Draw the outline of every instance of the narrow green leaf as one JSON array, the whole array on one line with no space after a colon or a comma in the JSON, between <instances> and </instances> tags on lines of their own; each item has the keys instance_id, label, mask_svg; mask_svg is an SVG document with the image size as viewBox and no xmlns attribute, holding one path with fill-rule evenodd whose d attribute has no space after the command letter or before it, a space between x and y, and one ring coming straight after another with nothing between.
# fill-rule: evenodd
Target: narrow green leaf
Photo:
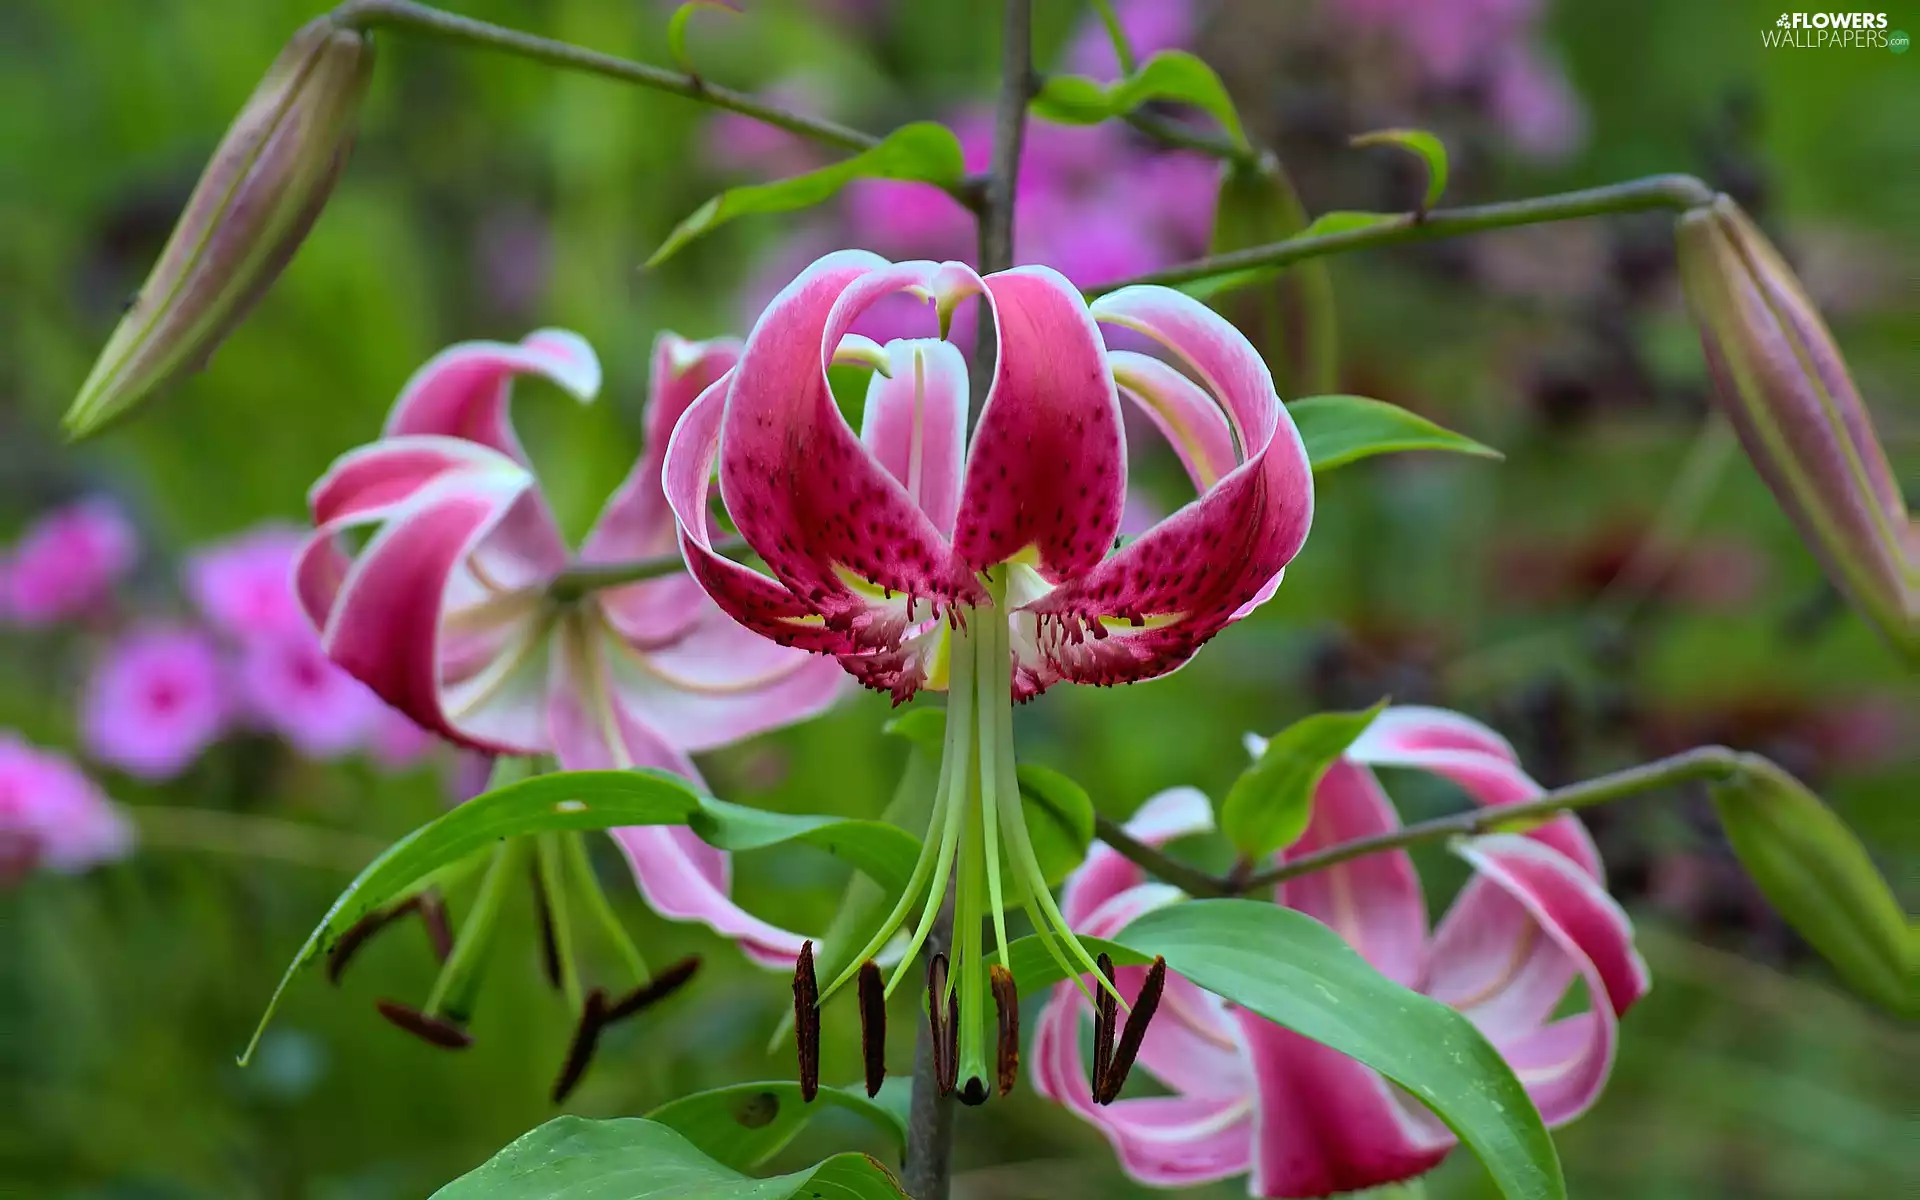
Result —
<instances>
[{"instance_id":1,"label":"narrow green leaf","mask_svg":"<svg viewBox=\"0 0 1920 1200\"><path fill-rule=\"evenodd\" d=\"M1063 124L1095 124L1124 116L1144 104L1155 101L1173 101L1193 105L1212 115L1236 145L1245 149L1248 144L1235 108L1219 76L1201 58L1182 50L1159 51L1127 77L1107 85L1083 76L1051 75L1031 104L1038 117Z\"/></svg>"},{"instance_id":2,"label":"narrow green leaf","mask_svg":"<svg viewBox=\"0 0 1920 1200\"><path fill-rule=\"evenodd\" d=\"M1136 59L1125 30L1110 0L1090 0L1090 5L1104 26L1115 54L1116 61L1123 74L1132 74L1136 69Z\"/></svg>"},{"instance_id":3,"label":"narrow green leaf","mask_svg":"<svg viewBox=\"0 0 1920 1200\"><path fill-rule=\"evenodd\" d=\"M647 267L657 266L695 239L738 216L793 211L822 203L855 178L870 177L924 182L942 187L957 186L966 176L960 143L948 127L932 122L915 122L894 130L878 144L860 154L816 170L769 183L736 187L710 199L681 222L648 260Z\"/></svg>"},{"instance_id":4,"label":"narrow green leaf","mask_svg":"<svg viewBox=\"0 0 1920 1200\"><path fill-rule=\"evenodd\" d=\"M686 47L686 33L688 24L694 13L703 8L716 10L736 15L740 13L736 0L686 0L675 9L669 20L667 38L671 57L681 70L689 75L698 76Z\"/></svg>"},{"instance_id":5,"label":"narrow green leaf","mask_svg":"<svg viewBox=\"0 0 1920 1200\"><path fill-rule=\"evenodd\" d=\"M1021 763L1017 771L1028 835L1049 887L1058 885L1084 860L1094 833L1095 817L1093 803L1084 789L1064 774L1037 764Z\"/></svg>"},{"instance_id":6,"label":"narrow green leaf","mask_svg":"<svg viewBox=\"0 0 1920 1200\"><path fill-rule=\"evenodd\" d=\"M849 1111L883 1128L903 1147L906 1139L905 1123L892 1107L864 1095L864 1086L821 1089L812 1105L802 1099L799 1084L788 1080L730 1085L677 1098L645 1115L647 1120L672 1128L702 1153L724 1166L744 1171L759 1166L791 1142L812 1117L830 1107Z\"/></svg>"},{"instance_id":7,"label":"narrow green leaf","mask_svg":"<svg viewBox=\"0 0 1920 1200\"><path fill-rule=\"evenodd\" d=\"M1314 714L1295 723L1268 739L1260 756L1234 781L1220 808L1220 828L1241 854L1251 860L1263 859L1293 844L1306 830L1311 814L1314 789L1331 765L1372 722L1386 702L1381 702L1364 711Z\"/></svg>"},{"instance_id":8,"label":"narrow green leaf","mask_svg":"<svg viewBox=\"0 0 1920 1200\"><path fill-rule=\"evenodd\" d=\"M1712 788L1712 800L1725 833L1742 865L1781 915L1861 994L1898 1015L1920 1015L1920 937L1855 835L1820 799L1785 771L1758 756L1746 756L1741 772Z\"/></svg>"},{"instance_id":9,"label":"narrow green leaf","mask_svg":"<svg viewBox=\"0 0 1920 1200\"><path fill-rule=\"evenodd\" d=\"M1170 969L1211 992L1377 1070L1431 1109L1480 1159L1504 1195L1514 1200L1560 1200L1567 1194L1553 1142L1527 1094L1502 1056L1462 1013L1382 977L1327 926L1301 913L1259 900L1206 900L1180 903L1145 913L1117 938L1143 956L1164 955Z\"/></svg>"},{"instance_id":10,"label":"narrow green leaf","mask_svg":"<svg viewBox=\"0 0 1920 1200\"><path fill-rule=\"evenodd\" d=\"M1022 997L1035 996L1066 978L1056 958L1048 952L1041 938L1030 934L1015 939L1009 948L1009 965L1015 980L1017 993ZM1084 936L1078 938L1091 956L1107 953L1117 966L1142 965L1150 963L1153 958L1116 941Z\"/></svg>"},{"instance_id":11,"label":"narrow green leaf","mask_svg":"<svg viewBox=\"0 0 1920 1200\"><path fill-rule=\"evenodd\" d=\"M906 1200L892 1173L868 1155L842 1154L795 1173L764 1179L751 1178L704 1155L681 1134L666 1126L640 1117L598 1121L568 1116L552 1120L514 1141L486 1163L435 1192L433 1200L786 1200L832 1196L837 1200Z\"/></svg>"},{"instance_id":12,"label":"narrow green leaf","mask_svg":"<svg viewBox=\"0 0 1920 1200\"><path fill-rule=\"evenodd\" d=\"M911 709L885 723L882 729L885 733L907 739L921 752L937 764L943 751L946 716L944 708L929 705Z\"/></svg>"},{"instance_id":13,"label":"narrow green leaf","mask_svg":"<svg viewBox=\"0 0 1920 1200\"><path fill-rule=\"evenodd\" d=\"M1224 312L1252 338L1273 371L1281 395L1315 394L1336 387L1338 360L1337 316L1326 262L1314 258L1275 273L1273 286L1252 293ZM1304 207L1276 157L1264 153L1255 161L1233 161L1224 168L1209 254L1218 255L1279 242L1301 233L1308 224Z\"/></svg>"},{"instance_id":14,"label":"narrow green leaf","mask_svg":"<svg viewBox=\"0 0 1920 1200\"><path fill-rule=\"evenodd\" d=\"M723 848L752 849L796 839L820 846L862 870L903 885L918 854L918 840L903 830L878 822L768 814L703 797L684 780L661 771L571 771L542 775L492 790L463 804L402 838L365 868L334 903L286 969L239 1061L245 1065L293 976L360 919L414 889L422 879L507 837L564 830L596 830L645 825L694 825Z\"/></svg>"},{"instance_id":15,"label":"narrow green leaf","mask_svg":"<svg viewBox=\"0 0 1920 1200\"><path fill-rule=\"evenodd\" d=\"M1288 403L1287 408L1301 435L1314 472L1331 470L1365 458L1388 453L1412 451L1442 451L1495 459L1504 458L1498 451L1388 402L1353 395L1325 395L1308 397Z\"/></svg>"},{"instance_id":16,"label":"narrow green leaf","mask_svg":"<svg viewBox=\"0 0 1920 1200\"><path fill-rule=\"evenodd\" d=\"M1444 192L1448 180L1449 168L1447 151L1441 140L1429 131L1407 128L1392 128L1361 134L1351 139L1351 145L1358 147L1385 145L1394 146L1419 156L1426 167L1427 183L1419 211L1424 212L1434 207Z\"/></svg>"}]
</instances>

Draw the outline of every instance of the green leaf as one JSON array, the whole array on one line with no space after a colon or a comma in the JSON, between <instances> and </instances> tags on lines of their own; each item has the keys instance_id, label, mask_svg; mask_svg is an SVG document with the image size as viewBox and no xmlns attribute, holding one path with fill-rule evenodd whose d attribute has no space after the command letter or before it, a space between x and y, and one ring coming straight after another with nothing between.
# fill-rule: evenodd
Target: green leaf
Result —
<instances>
[{"instance_id":1,"label":"green leaf","mask_svg":"<svg viewBox=\"0 0 1920 1200\"><path fill-rule=\"evenodd\" d=\"M1197 56L1182 50L1166 50L1155 54L1128 77L1106 85L1084 76L1058 75L1048 77L1032 104L1034 115L1061 124L1095 124L1124 116L1144 104L1155 101L1173 101L1194 105L1213 116L1237 147L1246 148L1248 143L1231 99L1215 71Z\"/></svg>"},{"instance_id":2,"label":"green leaf","mask_svg":"<svg viewBox=\"0 0 1920 1200\"><path fill-rule=\"evenodd\" d=\"M784 1200L831 1196L838 1200L904 1200L905 1194L888 1170L868 1155L842 1153L796 1173L765 1179L751 1178L704 1155L682 1135L664 1125L638 1117L599 1121L568 1116L552 1120L511 1143L486 1163L434 1193L434 1200Z\"/></svg>"},{"instance_id":3,"label":"green leaf","mask_svg":"<svg viewBox=\"0 0 1920 1200\"><path fill-rule=\"evenodd\" d=\"M1365 711L1315 714L1302 719L1268 739L1260 757L1235 780L1220 807L1220 829L1247 859L1262 859L1292 845L1305 831L1311 816L1314 789L1329 767L1373 721L1386 702L1382 701Z\"/></svg>"},{"instance_id":4,"label":"green leaf","mask_svg":"<svg viewBox=\"0 0 1920 1200\"><path fill-rule=\"evenodd\" d=\"M1742 770L1711 789L1713 803L1725 833L1744 868L1788 923L1830 962L1842 977L1863 995L1898 1015L1920 1014L1920 937L1855 835L1820 799L1785 771L1758 756L1743 756Z\"/></svg>"},{"instance_id":5,"label":"green leaf","mask_svg":"<svg viewBox=\"0 0 1920 1200\"><path fill-rule=\"evenodd\" d=\"M1407 128L1392 128L1361 134L1351 139L1351 145L1358 147L1385 145L1394 146L1419 156L1425 164L1427 183L1419 211L1423 213L1432 208L1440 200L1448 181L1449 166L1446 148L1439 138L1429 131Z\"/></svg>"},{"instance_id":6,"label":"green leaf","mask_svg":"<svg viewBox=\"0 0 1920 1200\"><path fill-rule=\"evenodd\" d=\"M691 17L702 8L711 9L736 15L740 13L736 0L686 0L675 9L669 20L667 35L670 55L683 72L697 77L697 72L686 49L686 30Z\"/></svg>"},{"instance_id":7,"label":"green leaf","mask_svg":"<svg viewBox=\"0 0 1920 1200\"><path fill-rule=\"evenodd\" d=\"M1116 61L1124 74L1132 74L1136 68L1136 59L1125 30L1110 0L1088 0L1104 27L1114 51Z\"/></svg>"},{"instance_id":8,"label":"green leaf","mask_svg":"<svg viewBox=\"0 0 1920 1200\"><path fill-rule=\"evenodd\" d=\"M937 765L943 752L946 721L945 709L935 706L928 705L911 709L885 723L882 730L888 734L905 738Z\"/></svg>"},{"instance_id":9,"label":"green leaf","mask_svg":"<svg viewBox=\"0 0 1920 1200\"><path fill-rule=\"evenodd\" d=\"M886 821L777 813L703 797L700 809L686 822L705 842L727 851L757 850L795 840L814 845L852 865L882 887L897 894L908 883L921 843L913 834Z\"/></svg>"},{"instance_id":10,"label":"green leaf","mask_svg":"<svg viewBox=\"0 0 1920 1200\"><path fill-rule=\"evenodd\" d=\"M1426 1105L1477 1155L1505 1196L1518 1200L1555 1200L1566 1195L1554 1144L1526 1092L1500 1054L1462 1013L1383 977L1328 927L1304 914L1261 900L1205 900L1179 903L1143 914L1116 939L1145 956L1163 955L1170 969L1209 991L1375 1069Z\"/></svg>"},{"instance_id":11,"label":"green leaf","mask_svg":"<svg viewBox=\"0 0 1920 1200\"><path fill-rule=\"evenodd\" d=\"M413 890L423 879L503 839L528 834L566 830L596 830L645 825L695 825L700 835L723 848L753 849L793 840L807 841L847 860L859 869L903 886L920 847L913 835L880 822L763 813L702 796L680 777L652 770L564 772L541 775L492 790L465 803L402 838L365 868L338 898L288 966L239 1061L245 1065L295 973L324 952L357 921Z\"/></svg>"},{"instance_id":12,"label":"green leaf","mask_svg":"<svg viewBox=\"0 0 1920 1200\"><path fill-rule=\"evenodd\" d=\"M1334 236L1394 225L1409 224L1409 219L1406 214L1343 210L1334 210L1319 215L1299 234L1301 238Z\"/></svg>"},{"instance_id":13,"label":"green leaf","mask_svg":"<svg viewBox=\"0 0 1920 1200\"><path fill-rule=\"evenodd\" d=\"M1242 299L1227 315L1251 336L1274 372L1278 388L1283 396L1326 392L1336 385L1338 362L1337 319L1327 265L1317 258L1274 272L1275 285ZM1220 187L1209 254L1218 255L1278 242L1300 234L1307 224L1305 209L1276 157L1264 153L1255 161L1236 160L1226 166Z\"/></svg>"},{"instance_id":14,"label":"green leaf","mask_svg":"<svg viewBox=\"0 0 1920 1200\"><path fill-rule=\"evenodd\" d=\"M1057 886L1083 861L1094 835L1095 817L1093 803L1084 789L1066 775L1038 764L1022 763L1016 767L1028 834L1048 885Z\"/></svg>"},{"instance_id":15,"label":"green leaf","mask_svg":"<svg viewBox=\"0 0 1920 1200\"><path fill-rule=\"evenodd\" d=\"M1300 433L1314 472L1331 470L1365 458L1388 453L1411 451L1442 451L1496 459L1504 458L1498 451L1388 402L1353 395L1327 395L1302 398L1286 405Z\"/></svg>"},{"instance_id":16,"label":"green leaf","mask_svg":"<svg viewBox=\"0 0 1920 1200\"><path fill-rule=\"evenodd\" d=\"M956 187L966 176L960 144L949 128L934 122L915 122L894 130L878 144L856 156L810 172L769 183L736 187L712 198L681 222L645 264L654 268L696 238L739 216L792 211L823 203L854 178L869 177L924 182L942 187Z\"/></svg>"},{"instance_id":17,"label":"green leaf","mask_svg":"<svg viewBox=\"0 0 1920 1200\"><path fill-rule=\"evenodd\" d=\"M1014 939L1008 950L1009 968L1014 976L1018 995L1022 997L1035 996L1066 978L1057 960L1047 951L1039 935L1030 934ZM1152 962L1152 956L1143 954L1119 942L1082 935L1079 940L1090 956L1108 953L1117 966L1142 965Z\"/></svg>"},{"instance_id":18,"label":"green leaf","mask_svg":"<svg viewBox=\"0 0 1920 1200\"><path fill-rule=\"evenodd\" d=\"M904 1147L906 1136L905 1122L893 1108L865 1095L863 1086L821 1089L812 1105L802 1100L799 1084L789 1081L738 1084L700 1092L668 1102L646 1115L646 1119L674 1130L705 1155L723 1165L742 1171L757 1167L786 1146L814 1116L830 1107L849 1111L885 1129Z\"/></svg>"}]
</instances>

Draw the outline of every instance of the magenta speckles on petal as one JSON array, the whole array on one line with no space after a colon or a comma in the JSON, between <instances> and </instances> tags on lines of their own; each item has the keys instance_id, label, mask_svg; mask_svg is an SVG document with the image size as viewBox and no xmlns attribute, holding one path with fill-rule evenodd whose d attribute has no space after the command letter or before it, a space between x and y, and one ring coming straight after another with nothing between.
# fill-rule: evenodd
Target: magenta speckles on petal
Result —
<instances>
[{"instance_id":1,"label":"magenta speckles on petal","mask_svg":"<svg viewBox=\"0 0 1920 1200\"><path fill-rule=\"evenodd\" d=\"M1100 337L1077 290L1054 270L1030 266L990 276L979 282L989 300L1000 347L989 392L972 443L954 545L960 559L975 570L991 567L1035 547L1043 574L1058 580L1095 568L1111 548L1125 502L1126 460L1117 395Z\"/></svg>"}]
</instances>

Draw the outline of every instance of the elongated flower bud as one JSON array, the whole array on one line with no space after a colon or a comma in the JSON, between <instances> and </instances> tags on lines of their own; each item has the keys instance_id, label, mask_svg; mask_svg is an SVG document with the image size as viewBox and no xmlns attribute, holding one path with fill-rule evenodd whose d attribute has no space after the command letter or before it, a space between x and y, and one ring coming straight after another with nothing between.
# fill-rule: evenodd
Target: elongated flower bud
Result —
<instances>
[{"instance_id":1,"label":"elongated flower bud","mask_svg":"<svg viewBox=\"0 0 1920 1200\"><path fill-rule=\"evenodd\" d=\"M1866 617L1909 654L1920 652L1920 576L1914 525L1864 405L1827 327L1785 261L1732 200L1722 196L1712 204L1687 212L1677 221L1678 258L1687 299L1697 321L1718 397L1749 456L1832 579Z\"/></svg>"},{"instance_id":2,"label":"elongated flower bud","mask_svg":"<svg viewBox=\"0 0 1920 1200\"><path fill-rule=\"evenodd\" d=\"M364 33L339 28L322 16L296 32L233 122L197 184L155 268L120 323L64 418L72 436L86 436L203 363L289 262L319 214L346 159L372 64L372 47Z\"/></svg>"}]
</instances>

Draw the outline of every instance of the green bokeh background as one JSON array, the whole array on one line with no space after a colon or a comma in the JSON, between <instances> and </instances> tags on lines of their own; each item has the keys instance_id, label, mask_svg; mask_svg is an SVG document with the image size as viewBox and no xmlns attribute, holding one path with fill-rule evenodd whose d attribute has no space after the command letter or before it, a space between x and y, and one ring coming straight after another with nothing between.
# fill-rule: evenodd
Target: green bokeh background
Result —
<instances>
[{"instance_id":1,"label":"green bokeh background","mask_svg":"<svg viewBox=\"0 0 1920 1200\"><path fill-rule=\"evenodd\" d=\"M402 379L443 343L564 324L592 340L608 372L603 402L584 410L528 386L516 410L562 520L579 531L635 457L647 350L656 330L711 337L735 326L741 290L798 219L742 220L650 275L636 264L724 178L701 165L702 109L678 99L403 37L386 37L355 160L309 243L257 312L201 373L126 427L78 448L61 445L57 420L233 110L311 5L298 0L10 0L0 11L0 533L80 490L108 490L131 507L151 548L135 588L150 608L176 604L170 573L187 546L270 517L298 520L306 487L336 455L371 438ZM1507 451L1505 464L1414 460L1358 466L1324 482L1313 537L1276 600L1167 681L1113 691L1061 689L1020 713L1021 754L1071 773L1116 817L1164 787L1192 782L1219 797L1242 765L1241 732L1270 732L1325 701L1330 647L1389 641L1426 664L1396 696L1442 700L1523 734L1545 694L1586 730L1558 771L1590 774L1646 755L1594 718L1622 688L1651 709L1693 715L1762 702L1819 712L1871 698L1901 729L1893 755L1821 760L1816 785L1864 836L1910 911L1920 890L1913 678L1844 611L1799 636L1781 632L1820 595L1818 571L1745 463L1732 464L1701 525L1755 549L1765 583L1733 611L1668 606L1635 626L1630 664L1594 652L1584 601L1514 604L1490 566L1504 538L1567 543L1652 514L1692 439L1704 368L1670 288L1633 311L1623 333L1669 402L1627 403L1596 382L1591 417L1569 426L1541 419L1529 399L1538 350L1586 323L1577 242L1531 232L1498 236L1523 257L1563 263L1558 293L1493 294L1423 250L1337 260L1345 384L1414 407ZM375 996L422 997L431 971L415 930L376 943L339 991L302 979L250 1070L232 1063L277 974L346 878L336 872L157 850L81 879L35 878L0 898L6 1120L0 1123L0 1182L10 1194L73 1197L408 1197L424 1195L551 1114L544 1096L569 1034L564 1006L538 980L526 913L515 909L466 1054L447 1056L400 1035L372 1013ZM1414 106L1387 115L1457 136L1456 201L1473 202L1672 170L1764 181L1764 217L1792 248L1826 248L1823 300L1905 481L1915 479L1920 275L1920 59L1886 53L1761 50L1762 6L1583 0L1554 7L1545 30L1590 111L1588 147L1552 169L1511 162L1483 132ZM1912 1031L1866 1011L1775 931L1729 928L1643 891L1631 898L1656 988L1626 1022L1614 1081L1596 1111L1558 1137L1577 1197L1885 1197L1911 1186L1920 1047ZM877 130L984 96L997 58L988 5L902 0L863 24L774 3L696 23L694 50L715 78L756 88L805 71L833 116ZM570 1111L634 1115L686 1090L789 1072L762 1051L787 989L699 930L653 919L622 882L615 897L653 962L702 951L708 965L692 991L610 1036ZM438 812L445 791L438 763L392 779L358 763L315 767L265 742L228 745L164 788L106 777L123 802L233 809L391 838ZM862 694L826 718L705 759L714 791L729 799L794 811L878 813L906 752L879 732L886 700ZM1327 153L1294 118L1313 93L1285 73L1299 53L1264 0L1215 5L1200 50L1217 56L1252 126L1275 139L1313 209L1393 204L1387 170ZM1130 1195L1095 1133L1026 1092L960 1117L960 1185L969 1197ZM0 725L67 746L87 642L0 633ZM665 7L624 0L469 0L459 11L652 61L665 61ZM798 928L823 929L842 876L827 858L793 850L743 858L737 884L748 905ZM1606 832L1656 858L1710 842L1675 797L1629 804ZM504 230L538 230L551 250L529 297L503 301L486 265ZM876 1143L870 1131L827 1117L781 1160ZM855 1075L852 1008L828 1010L828 1076ZM1485 1194L1479 1168L1459 1155L1429 1181L1436 1198ZM1066 0L1036 0L1042 62L1080 15ZM1458 797L1408 787L1409 814L1437 812ZM1458 869L1423 856L1441 902ZM911 1036L899 1019L891 1061L907 1063Z\"/></svg>"}]
</instances>

